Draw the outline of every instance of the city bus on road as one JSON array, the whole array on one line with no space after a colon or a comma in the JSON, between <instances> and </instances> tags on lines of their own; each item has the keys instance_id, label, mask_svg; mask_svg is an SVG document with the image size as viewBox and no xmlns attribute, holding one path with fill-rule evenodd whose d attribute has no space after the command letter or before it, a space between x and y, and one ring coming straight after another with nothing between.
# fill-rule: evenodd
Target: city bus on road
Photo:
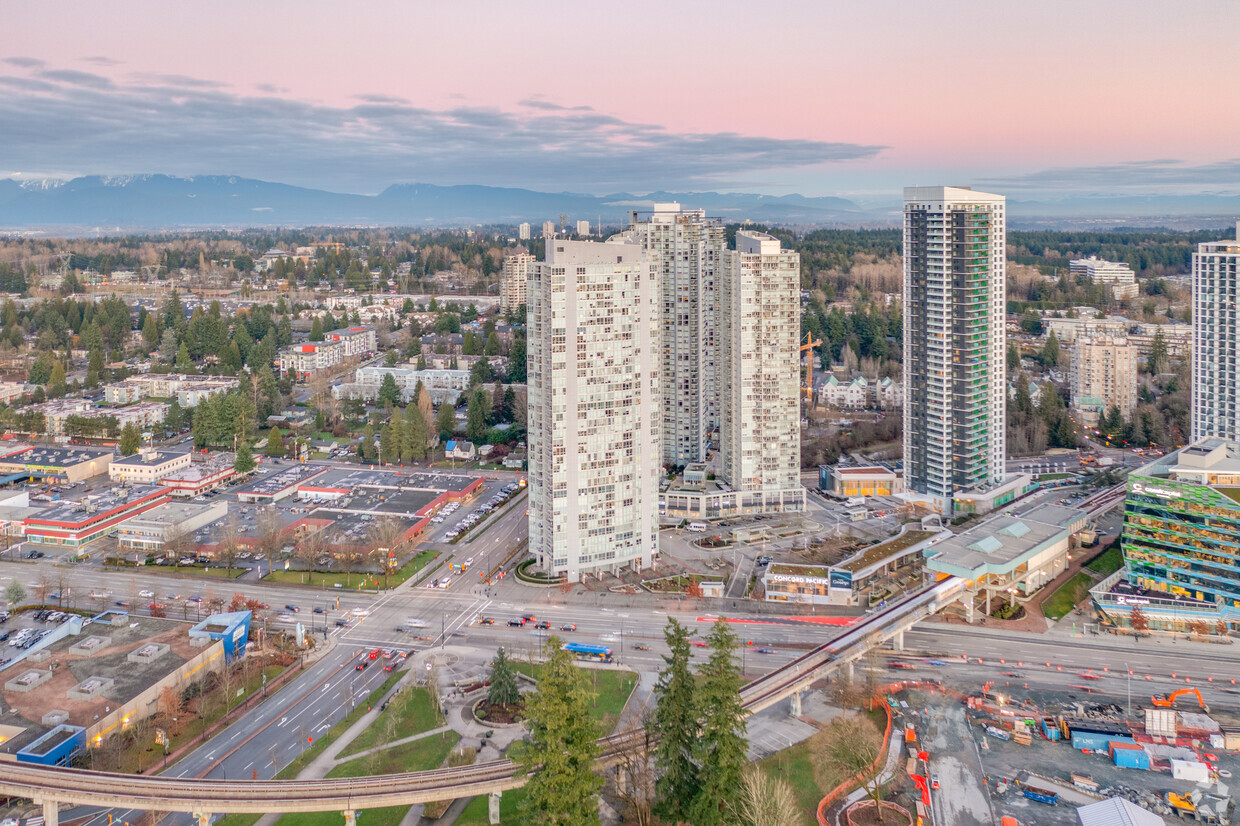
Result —
<instances>
[{"instance_id":1,"label":"city bus on road","mask_svg":"<svg viewBox=\"0 0 1240 826\"><path fill-rule=\"evenodd\" d=\"M599 662L612 662L612 652L609 647L582 643L571 642L563 645L563 649L575 655L577 658L587 660Z\"/></svg>"}]
</instances>

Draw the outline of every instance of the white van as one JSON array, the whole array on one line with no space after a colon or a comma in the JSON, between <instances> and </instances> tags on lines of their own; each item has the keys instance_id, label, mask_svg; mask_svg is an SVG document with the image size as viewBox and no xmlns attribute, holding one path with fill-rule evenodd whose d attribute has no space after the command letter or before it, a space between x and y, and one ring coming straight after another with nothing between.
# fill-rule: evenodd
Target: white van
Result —
<instances>
[{"instance_id":1,"label":"white van","mask_svg":"<svg viewBox=\"0 0 1240 826\"><path fill-rule=\"evenodd\" d=\"M708 529L706 523L695 522L690 524L686 527L688 531L698 533L704 532Z\"/></svg>"}]
</instances>

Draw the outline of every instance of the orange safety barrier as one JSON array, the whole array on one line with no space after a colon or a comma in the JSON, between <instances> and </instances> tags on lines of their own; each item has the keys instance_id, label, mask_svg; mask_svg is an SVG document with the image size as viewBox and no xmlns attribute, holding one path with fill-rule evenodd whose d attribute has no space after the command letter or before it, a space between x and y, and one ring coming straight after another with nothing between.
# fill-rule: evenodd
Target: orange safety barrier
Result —
<instances>
[{"instance_id":1,"label":"orange safety barrier","mask_svg":"<svg viewBox=\"0 0 1240 826\"><path fill-rule=\"evenodd\" d=\"M820 802L817 809L817 819L819 826L831 826L825 816L825 811L866 776L880 767L886 762L892 723L891 711L890 706L885 698L879 698L886 715L886 724L879 753L874 761L868 769L843 782L829 792Z\"/></svg>"}]
</instances>

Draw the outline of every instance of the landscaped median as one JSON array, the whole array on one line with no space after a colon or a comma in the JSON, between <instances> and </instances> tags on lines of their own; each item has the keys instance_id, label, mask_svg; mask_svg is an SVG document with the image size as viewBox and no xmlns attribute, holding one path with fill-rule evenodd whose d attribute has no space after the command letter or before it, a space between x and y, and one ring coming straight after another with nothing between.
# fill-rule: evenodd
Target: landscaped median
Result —
<instances>
[{"instance_id":1,"label":"landscaped median","mask_svg":"<svg viewBox=\"0 0 1240 826\"><path fill-rule=\"evenodd\" d=\"M310 571L275 568L262 578L267 581L285 584L304 585L308 587L347 590L380 591L385 589L384 575L371 572ZM416 575L438 555L435 551L422 550L399 569L387 577L386 589L394 588Z\"/></svg>"}]
</instances>

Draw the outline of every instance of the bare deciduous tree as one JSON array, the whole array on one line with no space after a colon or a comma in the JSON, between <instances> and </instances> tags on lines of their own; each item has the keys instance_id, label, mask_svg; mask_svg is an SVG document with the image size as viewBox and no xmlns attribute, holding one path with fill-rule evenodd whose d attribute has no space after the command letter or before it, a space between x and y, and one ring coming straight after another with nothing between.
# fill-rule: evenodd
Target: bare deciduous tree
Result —
<instances>
[{"instance_id":1,"label":"bare deciduous tree","mask_svg":"<svg viewBox=\"0 0 1240 826\"><path fill-rule=\"evenodd\" d=\"M886 789L879 779L881 772L869 773L881 754L881 744L879 735L867 721L857 717L849 717L835 722L835 735L827 745L828 757L842 773L849 777L855 777L867 794L874 802L881 822L883 818L881 803Z\"/></svg>"},{"instance_id":2,"label":"bare deciduous tree","mask_svg":"<svg viewBox=\"0 0 1240 826\"><path fill-rule=\"evenodd\" d=\"M789 784L778 778L772 776L755 765L751 765L742 774L741 793L737 801L737 810L734 814L736 823L746 826L782 826L802 820L801 809Z\"/></svg>"},{"instance_id":3,"label":"bare deciduous tree","mask_svg":"<svg viewBox=\"0 0 1240 826\"><path fill-rule=\"evenodd\" d=\"M649 724L649 707L643 707L640 717L641 722L637 727L643 736L624 743L619 752L619 760L615 767L615 773L606 775L610 793L625 805L627 818L639 826L650 826L654 823L653 808L656 801L656 790L657 770L653 757L654 745Z\"/></svg>"}]
</instances>

